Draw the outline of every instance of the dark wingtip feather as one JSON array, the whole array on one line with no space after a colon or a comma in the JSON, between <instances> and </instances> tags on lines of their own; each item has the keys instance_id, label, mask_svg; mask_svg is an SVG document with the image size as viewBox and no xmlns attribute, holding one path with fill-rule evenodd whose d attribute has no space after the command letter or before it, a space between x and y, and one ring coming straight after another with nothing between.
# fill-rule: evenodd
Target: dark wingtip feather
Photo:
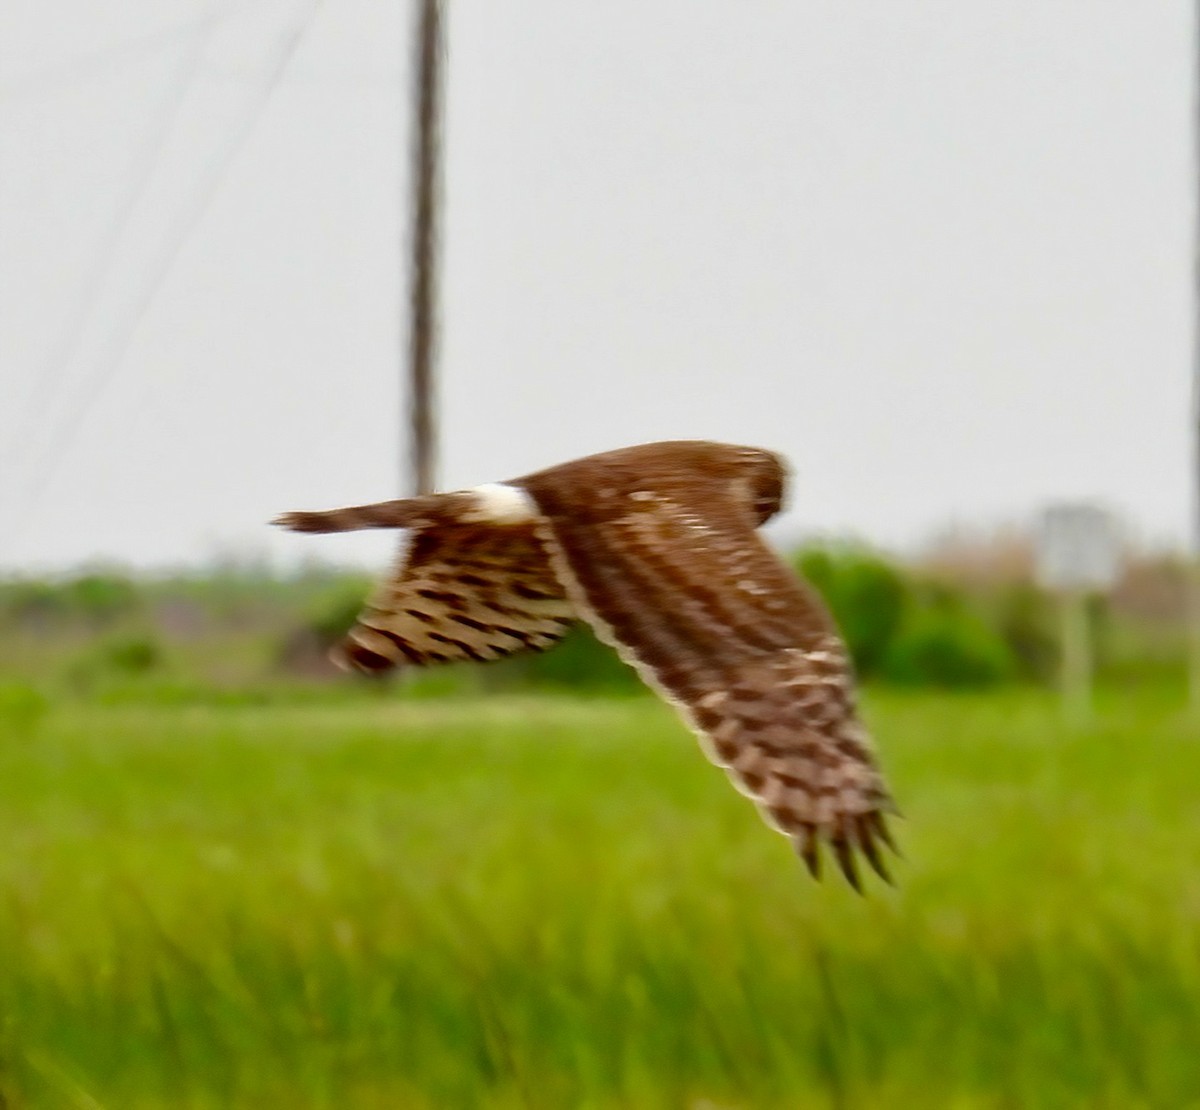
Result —
<instances>
[{"instance_id":1,"label":"dark wingtip feather","mask_svg":"<svg viewBox=\"0 0 1200 1110\"><path fill-rule=\"evenodd\" d=\"M900 858L904 858L893 838L882 813L874 810L869 816L871 833L879 838L893 854Z\"/></svg>"},{"instance_id":2,"label":"dark wingtip feather","mask_svg":"<svg viewBox=\"0 0 1200 1110\"><path fill-rule=\"evenodd\" d=\"M856 863L856 856L859 851L874 873L891 887L896 885L879 849L880 841L896 855L900 856L879 812L873 811L855 819L845 817L839 830L826 830L828 842L833 851L840 870L850 886L859 894L865 893ZM813 879L820 881L822 875L820 846L822 841L821 831L815 826L804 826L802 831L793 837L795 849Z\"/></svg>"},{"instance_id":3,"label":"dark wingtip feather","mask_svg":"<svg viewBox=\"0 0 1200 1110\"><path fill-rule=\"evenodd\" d=\"M840 834L831 841L839 866L848 884L859 894L863 894L863 888L855 866L853 849L847 838Z\"/></svg>"},{"instance_id":4,"label":"dark wingtip feather","mask_svg":"<svg viewBox=\"0 0 1200 1110\"><path fill-rule=\"evenodd\" d=\"M801 838L796 841L796 848L810 875L814 880L821 881L821 860L819 846L819 838L813 826L807 826Z\"/></svg>"},{"instance_id":5,"label":"dark wingtip feather","mask_svg":"<svg viewBox=\"0 0 1200 1110\"><path fill-rule=\"evenodd\" d=\"M329 651L329 659L341 670L348 673L362 675L374 679L380 678L396 668L397 664L395 660L357 643L349 637Z\"/></svg>"},{"instance_id":6,"label":"dark wingtip feather","mask_svg":"<svg viewBox=\"0 0 1200 1110\"><path fill-rule=\"evenodd\" d=\"M880 855L873 835L869 818L859 818L858 825L858 840L860 849L874 872L887 884L894 886L895 884Z\"/></svg>"}]
</instances>

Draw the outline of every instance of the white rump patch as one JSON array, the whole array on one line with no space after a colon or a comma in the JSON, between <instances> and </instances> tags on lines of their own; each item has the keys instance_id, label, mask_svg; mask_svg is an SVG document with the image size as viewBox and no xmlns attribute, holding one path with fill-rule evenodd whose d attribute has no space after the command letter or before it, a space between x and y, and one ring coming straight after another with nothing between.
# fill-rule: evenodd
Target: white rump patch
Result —
<instances>
[{"instance_id":1,"label":"white rump patch","mask_svg":"<svg viewBox=\"0 0 1200 1110\"><path fill-rule=\"evenodd\" d=\"M502 483L490 483L471 488L468 492L473 495L475 506L470 515L471 520L502 525L511 525L530 522L540 516L535 503L528 493L518 487Z\"/></svg>"}]
</instances>

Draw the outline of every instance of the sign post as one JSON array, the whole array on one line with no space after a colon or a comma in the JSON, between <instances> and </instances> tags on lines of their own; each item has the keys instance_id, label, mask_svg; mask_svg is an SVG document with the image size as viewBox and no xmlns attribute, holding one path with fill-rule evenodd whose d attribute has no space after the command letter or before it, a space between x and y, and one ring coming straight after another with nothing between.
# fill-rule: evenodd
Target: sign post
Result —
<instances>
[{"instance_id":1,"label":"sign post","mask_svg":"<svg viewBox=\"0 0 1200 1110\"><path fill-rule=\"evenodd\" d=\"M1084 726L1091 720L1094 665L1086 591L1078 588L1061 590L1060 606L1061 612L1061 689L1065 719L1073 725Z\"/></svg>"},{"instance_id":2,"label":"sign post","mask_svg":"<svg viewBox=\"0 0 1200 1110\"><path fill-rule=\"evenodd\" d=\"M1059 594L1061 615L1061 652L1060 677L1064 715L1069 724L1080 728L1089 723L1092 715L1093 659L1092 640L1087 605L1088 594L1109 591L1116 580L1120 567L1119 543L1113 517L1104 509L1088 503L1062 503L1047 508L1042 515L1037 537L1037 577L1042 586Z\"/></svg>"}]
</instances>

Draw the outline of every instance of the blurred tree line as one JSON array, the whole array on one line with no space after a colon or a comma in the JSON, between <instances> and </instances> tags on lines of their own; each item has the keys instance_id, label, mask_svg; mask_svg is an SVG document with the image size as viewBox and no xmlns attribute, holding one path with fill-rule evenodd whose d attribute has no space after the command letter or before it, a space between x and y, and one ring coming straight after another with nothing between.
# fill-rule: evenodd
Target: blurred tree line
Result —
<instances>
[{"instance_id":1,"label":"blurred tree line","mask_svg":"<svg viewBox=\"0 0 1200 1110\"><path fill-rule=\"evenodd\" d=\"M0 716L6 704L19 716L37 715L37 702L27 691L50 683L75 694L138 697L151 687L165 696L189 697L204 691L287 691L328 686L336 674L326 652L349 629L371 584L369 575L315 566L284 577L262 567L227 565L205 572L138 578L116 570L94 570L53 580L23 579L0 582ZM791 557L797 570L823 598L846 638L857 671L864 680L898 685L968 688L1051 681L1057 668L1056 602L1033 585L1021 560L1008 560L1011 572L979 574L986 560L957 557L902 563L862 544L810 544ZM1102 678L1127 679L1170 673L1183 667L1182 562L1164 558L1135 561L1113 597L1092 599L1091 611ZM436 667L407 682L411 692L450 692L464 688L550 688L606 694L633 692L641 686L631 670L581 626L546 654L520 656L483 667Z\"/></svg>"}]
</instances>

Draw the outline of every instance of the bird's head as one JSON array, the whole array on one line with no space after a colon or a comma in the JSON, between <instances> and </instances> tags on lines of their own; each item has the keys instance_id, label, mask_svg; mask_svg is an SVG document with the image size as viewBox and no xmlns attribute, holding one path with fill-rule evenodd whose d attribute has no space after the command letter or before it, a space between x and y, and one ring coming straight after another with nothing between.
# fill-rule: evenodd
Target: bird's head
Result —
<instances>
[{"instance_id":1,"label":"bird's head","mask_svg":"<svg viewBox=\"0 0 1200 1110\"><path fill-rule=\"evenodd\" d=\"M748 495L751 500L752 510L760 526L780 511L783 505L788 468L781 456L762 449L745 447L737 449L738 482L742 496Z\"/></svg>"}]
</instances>

